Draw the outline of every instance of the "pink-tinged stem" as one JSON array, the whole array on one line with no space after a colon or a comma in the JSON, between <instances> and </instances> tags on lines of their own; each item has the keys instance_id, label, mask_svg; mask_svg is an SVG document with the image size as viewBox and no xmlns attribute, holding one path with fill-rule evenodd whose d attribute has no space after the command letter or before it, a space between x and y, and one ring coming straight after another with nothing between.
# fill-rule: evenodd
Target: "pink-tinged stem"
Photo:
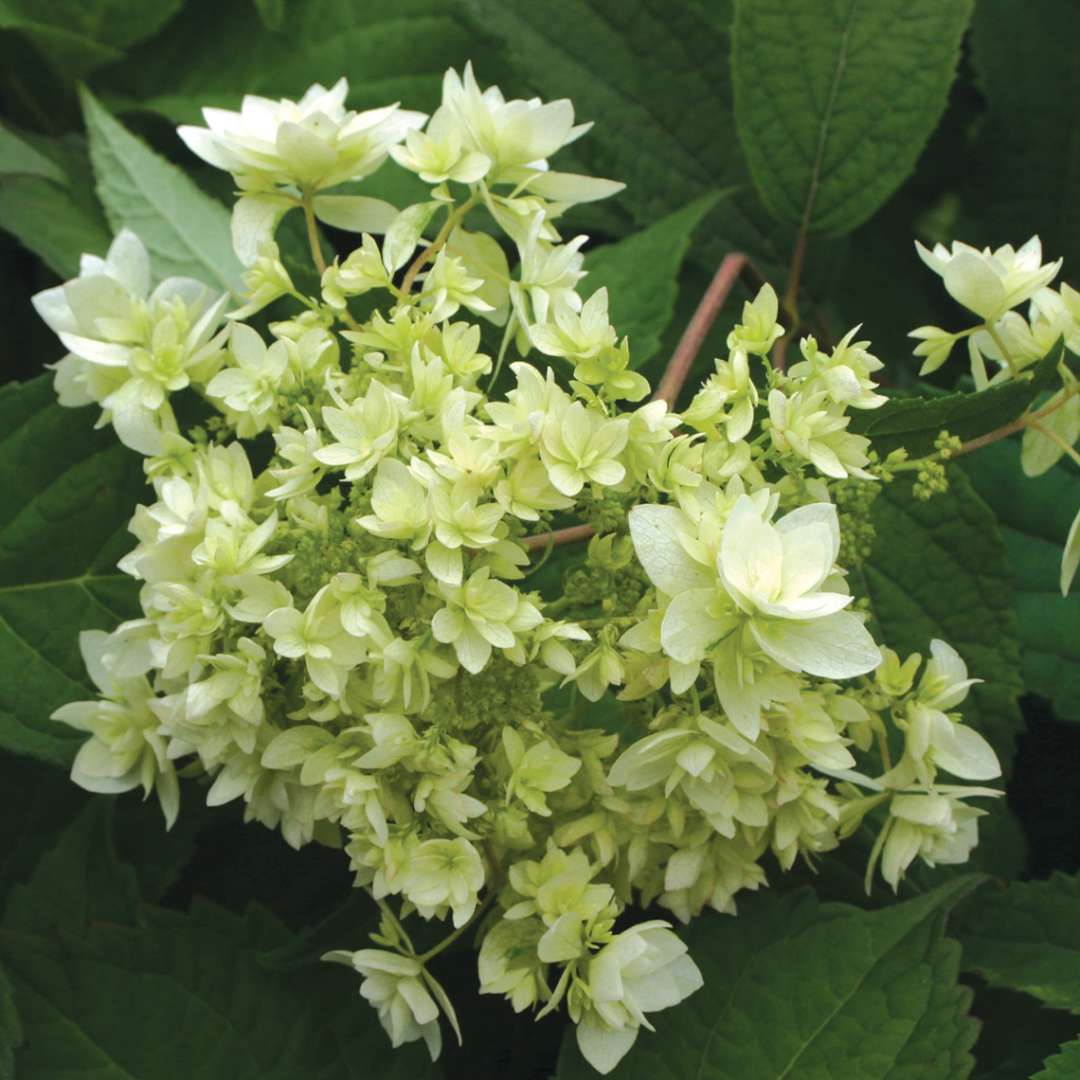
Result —
<instances>
[{"instance_id":1,"label":"pink-tinged stem","mask_svg":"<svg viewBox=\"0 0 1080 1080\"><path fill-rule=\"evenodd\" d=\"M595 531L592 526L585 524L565 528L552 532L535 535L527 538L522 541L523 546L530 550L541 550L551 546L557 546L586 540L592 537Z\"/></svg>"},{"instance_id":2,"label":"pink-tinged stem","mask_svg":"<svg viewBox=\"0 0 1080 1080\"><path fill-rule=\"evenodd\" d=\"M724 257L682 336L654 395L654 400L664 400L673 408L703 342L743 268L747 265L748 260L746 254L735 252Z\"/></svg>"},{"instance_id":3,"label":"pink-tinged stem","mask_svg":"<svg viewBox=\"0 0 1080 1080\"><path fill-rule=\"evenodd\" d=\"M742 253L730 253L723 259L670 360L653 398L666 401L669 407L673 407L705 338L743 268L748 265L748 257ZM586 540L593 536L595 531L591 525L579 525L529 537L522 541L526 549L533 551Z\"/></svg>"}]
</instances>

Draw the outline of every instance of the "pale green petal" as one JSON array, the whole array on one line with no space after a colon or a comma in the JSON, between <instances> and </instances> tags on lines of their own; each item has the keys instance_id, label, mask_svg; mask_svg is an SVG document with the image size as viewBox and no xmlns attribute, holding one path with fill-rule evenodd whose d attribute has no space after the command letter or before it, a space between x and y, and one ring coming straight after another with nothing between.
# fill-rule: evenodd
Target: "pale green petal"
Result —
<instances>
[{"instance_id":1,"label":"pale green petal","mask_svg":"<svg viewBox=\"0 0 1080 1080\"><path fill-rule=\"evenodd\" d=\"M723 633L727 623L709 614L709 607L716 597L716 588L692 588L675 597L665 612L661 627L661 643L666 654L679 663L689 664L702 660L707 650Z\"/></svg>"},{"instance_id":2,"label":"pale green petal","mask_svg":"<svg viewBox=\"0 0 1080 1080\"><path fill-rule=\"evenodd\" d=\"M823 618L806 621L779 620L760 618L750 622L753 636L763 650L778 663L792 671L801 671L824 678L851 678L873 671L881 662L881 653L863 624L855 615L847 612L838 612Z\"/></svg>"},{"instance_id":3,"label":"pale green petal","mask_svg":"<svg viewBox=\"0 0 1080 1080\"><path fill-rule=\"evenodd\" d=\"M1062 595L1067 596L1072 582L1080 565L1080 510L1072 522L1066 541L1063 553L1061 567L1060 584Z\"/></svg>"},{"instance_id":4,"label":"pale green petal","mask_svg":"<svg viewBox=\"0 0 1080 1080\"><path fill-rule=\"evenodd\" d=\"M578 1045L587 1062L601 1074L609 1074L629 1051L636 1040L639 1029L635 1027L613 1030L602 1024L592 1012L588 1012L577 1026L576 1033Z\"/></svg>"},{"instance_id":5,"label":"pale green petal","mask_svg":"<svg viewBox=\"0 0 1080 1080\"><path fill-rule=\"evenodd\" d=\"M694 534L689 518L676 507L649 504L634 507L629 514L629 528L638 560L655 586L669 595L675 596L687 589L701 589L713 585L714 578L705 567L690 558L678 539L680 533Z\"/></svg>"}]
</instances>

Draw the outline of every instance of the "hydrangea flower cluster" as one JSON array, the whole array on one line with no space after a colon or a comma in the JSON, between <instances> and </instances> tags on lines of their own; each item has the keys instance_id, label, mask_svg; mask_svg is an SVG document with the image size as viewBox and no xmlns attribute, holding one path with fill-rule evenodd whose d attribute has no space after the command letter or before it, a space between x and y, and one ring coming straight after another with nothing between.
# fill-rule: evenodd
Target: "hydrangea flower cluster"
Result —
<instances>
[{"instance_id":1,"label":"hydrangea flower cluster","mask_svg":"<svg viewBox=\"0 0 1080 1080\"><path fill-rule=\"evenodd\" d=\"M950 248L938 243L932 251L916 242L918 253L929 268L942 277L947 292L960 304L984 321L956 333L933 326L919 327L909 335L919 340L914 353L923 357L922 375L941 368L959 340L967 338L972 376L978 390L1020 378L1061 340L1069 352L1080 357L1080 293L1063 281L1057 291L1049 286L1061 269L1062 259L1044 265L1041 242L1036 235L1018 249L1008 245L980 250L957 241ZM1080 384L1063 359L1058 368L1062 386L1024 418L1021 463L1025 474L1032 478L1046 473L1066 454L1080 465ZM1066 596L1080 566L1080 507L1065 541L1060 578L1061 593ZM1027 318L1018 309L1024 302L1029 304Z\"/></svg>"},{"instance_id":2,"label":"hydrangea flower cluster","mask_svg":"<svg viewBox=\"0 0 1080 1080\"><path fill-rule=\"evenodd\" d=\"M92 791L156 793L170 826L179 812L180 775L212 805L242 799L247 818L279 831L291 845L334 845L383 912L378 934L325 957L351 966L395 1045L423 1038L435 1058L455 1010L431 969L433 958L465 932L478 940L479 989L541 1015L565 1006L585 1057L602 1073L614 1068L656 1011L676 1004L701 986L701 974L666 920L632 921L632 907L657 905L684 922L708 908L733 914L738 894L766 884L766 866L816 860L865 823L878 832L871 860L894 889L911 862L962 863L977 841L978 797L1000 770L991 746L956 713L973 680L947 643L903 660L874 641L845 581L861 550L841 536L858 516L836 509L840 492L880 482L869 440L849 431L850 412L881 405L872 375L882 366L854 330L829 351L804 338L799 361L785 371L771 359L782 330L770 286L747 303L714 370L681 415L654 398L609 319L606 290L588 291L580 235L564 241L559 219L569 205L614 194L619 184L550 170L547 158L584 133L569 101L508 100L466 71L446 73L441 107L429 118L392 107L358 114L345 110L346 84L313 88L298 102L246 98L240 113L206 109L207 127L180 130L190 148L236 181L233 239L248 268L244 298L216 297L197 283L170 278L154 287L146 249L126 230L73 281L39 295L36 306L70 352L55 368L62 404L96 404L124 443L143 455L155 496L130 522L137 544L120 566L141 584L142 617L80 641L100 699L63 706L55 718L89 734L72 768L75 781ZM294 285L275 242L277 222L294 208L304 213L322 289L310 296ZM430 187L430 200L399 210L346 189L390 158ZM557 582L535 574L566 534L592 534ZM361 234L353 251L326 263L316 220ZM188 390L214 414L200 427L180 424L171 396ZM412 941L436 922L450 924L445 939L421 951Z\"/></svg>"}]
</instances>

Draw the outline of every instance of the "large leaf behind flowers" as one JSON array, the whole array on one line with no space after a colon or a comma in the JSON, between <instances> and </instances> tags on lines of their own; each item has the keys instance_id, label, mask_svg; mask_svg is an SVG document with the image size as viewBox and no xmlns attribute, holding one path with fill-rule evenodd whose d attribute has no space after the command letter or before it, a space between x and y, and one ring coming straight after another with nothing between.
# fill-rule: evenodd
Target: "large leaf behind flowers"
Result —
<instances>
[{"instance_id":1,"label":"large leaf behind flowers","mask_svg":"<svg viewBox=\"0 0 1080 1080\"><path fill-rule=\"evenodd\" d=\"M1018 440L992 445L962 459L962 466L978 491L996 513L1016 580L1015 605L1020 629L1026 689L1052 700L1056 717L1080 723L1080 596L1077 591L1062 598L1059 585L1062 550L1073 517L1080 506L1080 472L1066 459L1039 478L1026 477L1020 468Z\"/></svg>"},{"instance_id":2,"label":"large leaf behind flowers","mask_svg":"<svg viewBox=\"0 0 1080 1080\"><path fill-rule=\"evenodd\" d=\"M970 675L985 681L972 689L963 709L969 721L991 740L1008 776L1015 735L1023 726L1015 698L1021 693L1019 631L1013 607L1013 581L1004 546L993 515L959 468L949 470L950 490L925 501L914 498L910 474L903 474L882 489L871 511L876 537L872 554L862 568L870 609L880 628L880 640L903 656L917 651L927 657L930 640L940 637L956 648L968 665Z\"/></svg>"},{"instance_id":3,"label":"large leaf behind flowers","mask_svg":"<svg viewBox=\"0 0 1080 1080\"><path fill-rule=\"evenodd\" d=\"M181 170L155 152L118 122L87 89L82 90L82 102L89 138L90 154L97 183L97 190L115 233L126 226L136 233L150 252L155 277L188 276L215 288L240 292L242 268L232 246L229 210L206 194Z\"/></svg>"},{"instance_id":4,"label":"large leaf behind flowers","mask_svg":"<svg viewBox=\"0 0 1080 1080\"><path fill-rule=\"evenodd\" d=\"M93 430L96 409L68 409L57 405L49 377L44 376L25 384L8 384L0 389L0 531L0 747L59 765L68 765L83 736L48 717L61 704L93 695L77 646L80 629L111 628L119 621L137 614L134 582L116 569L116 563L130 545L125 525L145 489L140 459L117 442L111 428Z\"/></svg>"},{"instance_id":5,"label":"large leaf behind flowers","mask_svg":"<svg viewBox=\"0 0 1080 1080\"><path fill-rule=\"evenodd\" d=\"M257 956L290 940L288 931L265 910L252 908L241 917L202 901L186 913L161 910L139 902L133 870L115 860L109 832L111 799L94 798L26 883L14 892L0 928L0 954L13 986L23 1040L15 1059L19 1080L230 1080L359 1080L370 1075L395 1080L422 1080L432 1074L420 1045L393 1052L371 1009L357 994L356 976L325 964L283 975L265 970Z\"/></svg>"},{"instance_id":6,"label":"large leaf behind flowers","mask_svg":"<svg viewBox=\"0 0 1080 1080\"><path fill-rule=\"evenodd\" d=\"M913 497L911 474L904 474L884 487L873 505L872 518L877 537L870 557L853 577L854 590L864 597L877 624L877 639L904 657L915 651L927 657L930 641L939 637L955 647L968 665L970 675L985 680L972 688L961 709L966 720L990 740L1003 767L1003 778L989 786L1003 788L1011 772L1016 737L1024 725L1016 699L1024 687L1020 675L1019 626L1014 609L1013 577L995 517L958 468L951 468L949 490L925 502ZM1024 845L1016 822L1003 799L980 799L977 804L990 813L980 824L981 842L973 854L973 863L981 869L1008 876L1023 871Z\"/></svg>"},{"instance_id":7,"label":"large leaf behind flowers","mask_svg":"<svg viewBox=\"0 0 1080 1080\"><path fill-rule=\"evenodd\" d=\"M914 168L918 155L942 114L958 60L960 41L973 7L969 0L741 0L736 5L732 53L735 111L740 139L757 187L766 205L778 219L813 230L845 233L868 219Z\"/></svg>"},{"instance_id":8,"label":"large leaf behind flowers","mask_svg":"<svg viewBox=\"0 0 1080 1080\"><path fill-rule=\"evenodd\" d=\"M632 1051L610 1075L617 1080L961 1080L969 1074L976 1025L965 1016L971 992L957 984L959 946L943 937L947 911L978 880L967 877L904 904L872 912L840 904L820 903L807 889L784 896L766 894L741 901L737 917L707 915L691 924L684 937L704 977L704 987L677 1007L654 1015L656 1034L642 1031ZM563 1047L558 1080L590 1080L595 1074L581 1058L571 1030Z\"/></svg>"}]
</instances>

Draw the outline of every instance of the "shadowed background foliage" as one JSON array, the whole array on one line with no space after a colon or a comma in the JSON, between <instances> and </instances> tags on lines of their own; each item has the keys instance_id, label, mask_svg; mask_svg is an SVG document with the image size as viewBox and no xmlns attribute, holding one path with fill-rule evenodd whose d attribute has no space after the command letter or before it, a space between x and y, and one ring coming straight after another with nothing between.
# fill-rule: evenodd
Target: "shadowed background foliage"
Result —
<instances>
[{"instance_id":1,"label":"shadowed background foliage","mask_svg":"<svg viewBox=\"0 0 1080 1080\"><path fill-rule=\"evenodd\" d=\"M172 834L134 797L89 800L65 778L74 743L47 715L87 687L75 643L78 628L109 625L133 612L134 594L112 568L127 543L124 525L143 488L139 463L86 415L58 409L42 369L60 353L30 306L30 295L76 273L81 252L102 253L121 224L136 226L160 265L229 278L228 178L190 157L174 132L208 105L236 108L243 93L298 97L310 83L347 76L355 109L396 101L428 111L438 102L442 72L472 59L480 80L515 96L569 97L594 130L563 154L559 166L627 181L619 198L576 208L563 232L591 235L590 284L610 285L613 317L649 377L657 378L723 255L741 250L786 300L786 316L827 345L860 322L898 395L971 390L958 359L921 384L906 333L917 324L957 325L960 312L915 256L912 240L1016 245L1038 232L1048 258L1065 257L1064 278L1080 286L1079 5L1066 0L550 0L154 0L0 0L0 310L6 338L0 393L0 751L5 812L0 819L0 1079L225 1077L584 1077L555 1017L538 1024L476 994L469 948L447 957L440 975L459 1006L467 1043L432 1066L415 1046L393 1054L350 977L314 960L325 946L362 940L373 919L335 854L313 846L297 853L229 807L208 811L190 796ZM1062 540L1080 496L1080 472L1066 460L1036 482L1021 478L1017 444L1003 441L954 469L950 492L922 505L894 486L877 506L878 545L857 585L891 643L913 650L935 634L951 639L986 681L972 709L1011 774L1008 800L990 817L975 866L997 878L971 893L972 880L944 870L915 877L900 898L861 892L863 849L776 881L769 897L748 899L738 920L705 918L691 930L708 988L661 1020L614 1076L979 1078L1076 1077L1080 1033L1080 784L1080 599L1054 593ZM705 374L756 280L746 274L711 331L690 382ZM419 195L407 176L384 169L364 190L402 205ZM300 275L301 239L286 226L279 238L290 268Z\"/></svg>"}]
</instances>

